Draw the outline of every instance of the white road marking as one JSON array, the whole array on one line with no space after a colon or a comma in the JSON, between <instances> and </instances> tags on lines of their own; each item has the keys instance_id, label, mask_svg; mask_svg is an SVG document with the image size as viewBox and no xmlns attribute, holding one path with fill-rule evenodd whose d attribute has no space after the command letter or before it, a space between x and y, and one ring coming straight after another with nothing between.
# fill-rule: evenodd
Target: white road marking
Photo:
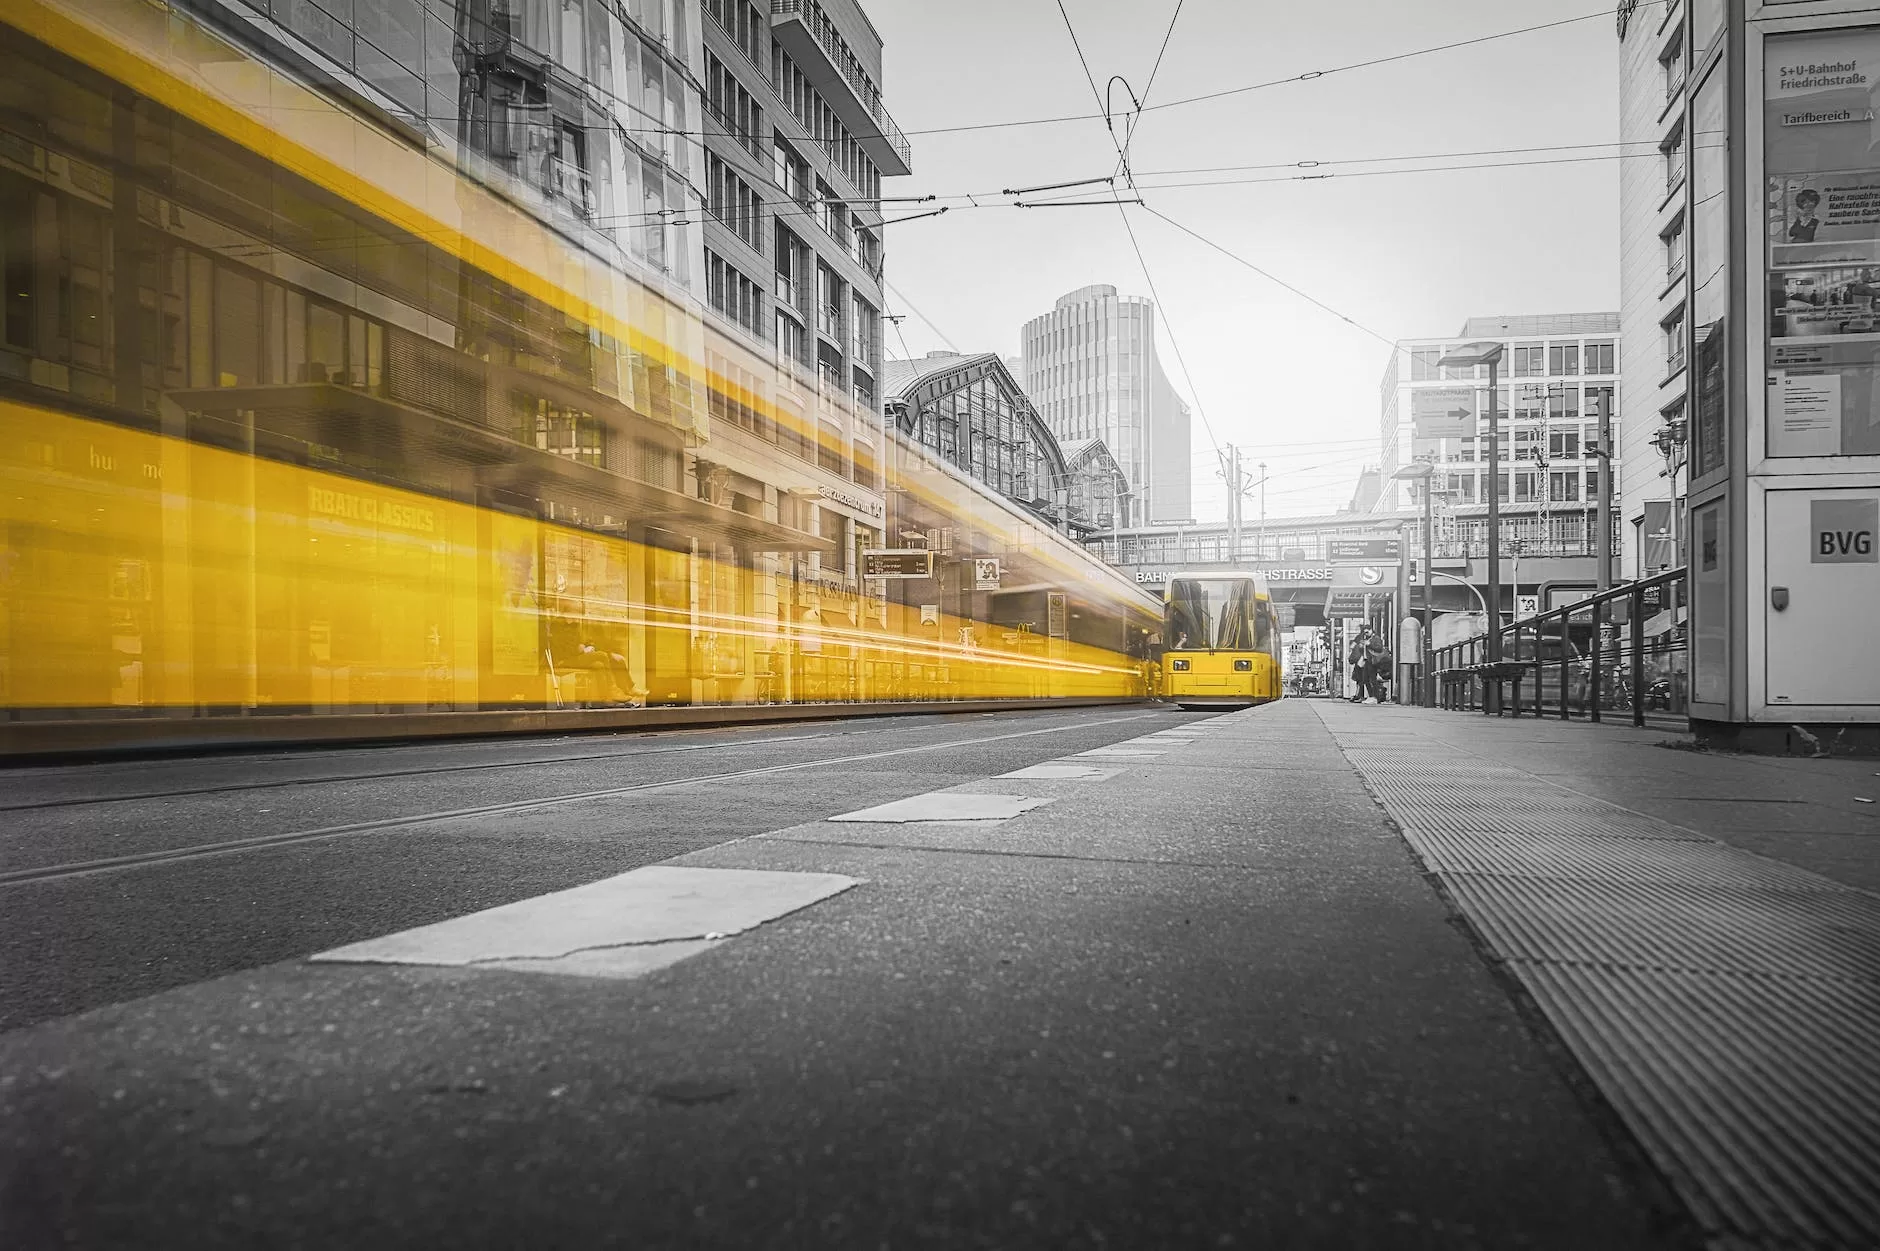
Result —
<instances>
[{"instance_id":1,"label":"white road marking","mask_svg":"<svg viewBox=\"0 0 1880 1251\"><path fill-rule=\"evenodd\" d=\"M1153 750L1114 747L1103 748L1077 753L1077 757L1108 758L1124 758L1145 759L1162 757L1167 752L1160 750Z\"/></svg>"},{"instance_id":2,"label":"white road marking","mask_svg":"<svg viewBox=\"0 0 1880 1251\"><path fill-rule=\"evenodd\" d=\"M895 823L949 821L997 821L1009 819L1029 810L1053 802L1048 798L1032 798L1017 796L938 791L910 797L826 819L833 822Z\"/></svg>"},{"instance_id":3,"label":"white road marking","mask_svg":"<svg viewBox=\"0 0 1880 1251\"><path fill-rule=\"evenodd\" d=\"M310 956L313 962L486 967L593 976L635 976L709 948L716 939L740 933L850 889L858 880L840 875L652 865L602 880Z\"/></svg>"},{"instance_id":4,"label":"white road marking","mask_svg":"<svg viewBox=\"0 0 1880 1251\"><path fill-rule=\"evenodd\" d=\"M1118 776L1123 770L1116 768L1105 769L1066 761L1043 763L996 776L1002 779L1050 779L1100 781Z\"/></svg>"}]
</instances>

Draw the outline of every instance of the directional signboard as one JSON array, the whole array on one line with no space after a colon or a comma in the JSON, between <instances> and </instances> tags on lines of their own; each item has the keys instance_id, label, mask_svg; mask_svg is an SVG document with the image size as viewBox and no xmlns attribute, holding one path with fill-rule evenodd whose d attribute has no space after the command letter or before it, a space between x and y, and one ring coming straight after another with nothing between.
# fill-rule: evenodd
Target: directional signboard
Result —
<instances>
[{"instance_id":1,"label":"directional signboard","mask_svg":"<svg viewBox=\"0 0 1880 1251\"><path fill-rule=\"evenodd\" d=\"M897 579L930 578L932 574L932 551L924 549L865 549L862 554L862 576L872 578Z\"/></svg>"},{"instance_id":2,"label":"directional signboard","mask_svg":"<svg viewBox=\"0 0 1880 1251\"><path fill-rule=\"evenodd\" d=\"M1327 558L1333 564L1395 565L1401 561L1401 539L1380 539L1329 540L1327 544Z\"/></svg>"},{"instance_id":3,"label":"directional signboard","mask_svg":"<svg viewBox=\"0 0 1880 1251\"><path fill-rule=\"evenodd\" d=\"M1475 388L1467 386L1416 389L1410 393L1414 438L1421 439L1458 438L1475 436L1476 430L1476 410L1477 398Z\"/></svg>"}]
</instances>

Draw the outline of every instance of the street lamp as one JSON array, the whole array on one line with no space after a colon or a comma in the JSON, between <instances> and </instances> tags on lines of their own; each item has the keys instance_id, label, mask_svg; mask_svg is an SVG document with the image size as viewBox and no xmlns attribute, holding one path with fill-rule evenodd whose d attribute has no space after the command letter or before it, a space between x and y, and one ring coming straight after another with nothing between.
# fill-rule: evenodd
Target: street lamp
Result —
<instances>
[{"instance_id":1,"label":"street lamp","mask_svg":"<svg viewBox=\"0 0 1880 1251\"><path fill-rule=\"evenodd\" d=\"M1432 643L1433 507L1432 479L1436 469L1430 462L1419 462L1401 467L1392 474L1392 479L1419 482L1424 505L1422 627L1421 671L1424 705L1434 704L1433 647Z\"/></svg>"},{"instance_id":2,"label":"street lamp","mask_svg":"<svg viewBox=\"0 0 1880 1251\"><path fill-rule=\"evenodd\" d=\"M1473 367L1486 364L1488 371L1487 543L1487 599L1491 607L1487 643L1487 663L1496 664L1501 661L1500 612L1500 590L1499 429L1498 393L1499 368L1505 344L1484 342L1465 345L1439 359L1437 367ZM1500 683L1488 682L1487 712L1499 716Z\"/></svg>"}]
</instances>

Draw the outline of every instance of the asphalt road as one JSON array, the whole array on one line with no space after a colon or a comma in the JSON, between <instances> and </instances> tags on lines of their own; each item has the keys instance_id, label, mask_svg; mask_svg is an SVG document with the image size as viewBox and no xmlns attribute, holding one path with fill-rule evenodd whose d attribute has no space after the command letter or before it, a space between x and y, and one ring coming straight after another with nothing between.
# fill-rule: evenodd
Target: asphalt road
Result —
<instances>
[{"instance_id":1,"label":"asphalt road","mask_svg":"<svg viewBox=\"0 0 1880 1251\"><path fill-rule=\"evenodd\" d=\"M1129 707L34 769L4 775L0 877L0 1242L10 1247L1245 1247L1616 1248L1689 1246L1687 1225L1552 1039L1491 970L1309 708L1284 704L1229 718ZM635 980L607 980L495 969L309 964L304 956L657 864L850 876L855 887ZM829 820L902 797L1025 794L1048 805L993 824ZM1103 776L1010 781L996 775L1067 757Z\"/></svg>"},{"instance_id":2,"label":"asphalt road","mask_svg":"<svg viewBox=\"0 0 1880 1251\"><path fill-rule=\"evenodd\" d=\"M734 838L787 826L851 806L858 783L888 800L1137 735L1159 709L1127 707L907 717L725 729L218 756L0 770L0 1030L576 885Z\"/></svg>"}]
</instances>

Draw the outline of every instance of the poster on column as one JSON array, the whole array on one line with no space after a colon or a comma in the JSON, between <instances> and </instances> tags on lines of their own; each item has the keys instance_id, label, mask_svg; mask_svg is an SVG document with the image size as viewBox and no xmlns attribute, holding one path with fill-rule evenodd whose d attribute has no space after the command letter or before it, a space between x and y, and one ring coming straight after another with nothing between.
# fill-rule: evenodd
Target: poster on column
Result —
<instances>
[{"instance_id":1,"label":"poster on column","mask_svg":"<svg viewBox=\"0 0 1880 1251\"><path fill-rule=\"evenodd\" d=\"M1880 27L1771 36L1765 43L1764 112L1769 323L1767 455L1779 457L1864 454L1880 450L1880 235Z\"/></svg>"}]
</instances>

